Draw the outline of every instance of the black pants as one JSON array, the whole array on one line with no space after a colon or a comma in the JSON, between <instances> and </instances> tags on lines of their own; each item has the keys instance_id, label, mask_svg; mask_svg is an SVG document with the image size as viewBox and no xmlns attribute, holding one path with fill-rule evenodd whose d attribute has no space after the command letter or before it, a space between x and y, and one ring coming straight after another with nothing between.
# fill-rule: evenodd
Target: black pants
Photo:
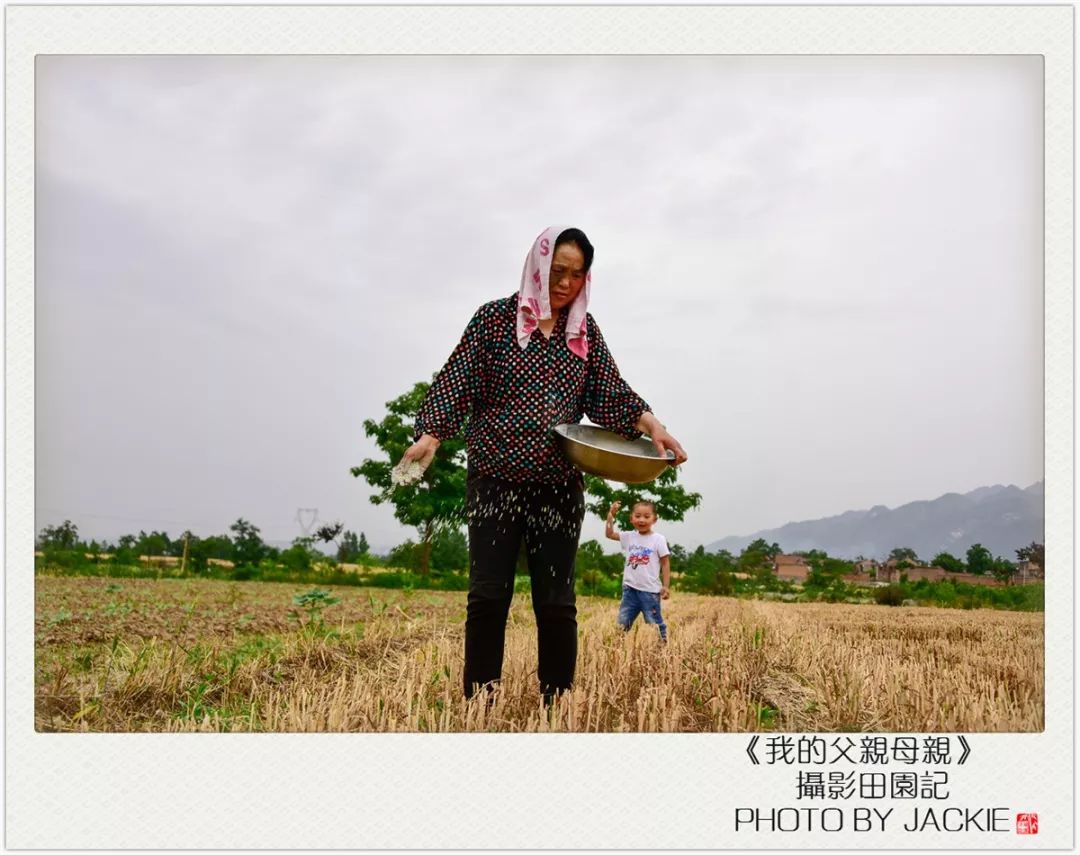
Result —
<instances>
[{"instance_id":1,"label":"black pants","mask_svg":"<svg viewBox=\"0 0 1080 855\"><path fill-rule=\"evenodd\" d=\"M467 490L470 572L465 638L464 691L468 698L480 687L501 679L506 622L514 588L515 568L523 539L526 549L538 638L538 678L545 698L571 687L576 663L577 629L574 581L574 565L585 507L581 481L564 485L514 483L478 475L470 475Z\"/></svg>"}]
</instances>

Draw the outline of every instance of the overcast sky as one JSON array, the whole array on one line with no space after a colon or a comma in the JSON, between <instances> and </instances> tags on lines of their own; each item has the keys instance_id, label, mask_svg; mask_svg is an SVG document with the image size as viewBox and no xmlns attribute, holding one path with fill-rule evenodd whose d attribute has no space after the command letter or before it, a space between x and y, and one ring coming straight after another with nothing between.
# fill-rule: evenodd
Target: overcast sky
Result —
<instances>
[{"instance_id":1,"label":"overcast sky","mask_svg":"<svg viewBox=\"0 0 1080 855\"><path fill-rule=\"evenodd\" d=\"M297 508L315 508L385 549L411 536L348 470L378 452L362 432L364 418L382 418L385 403L441 367L477 306L515 291L531 240L548 224L577 224L596 245L591 309L622 372L690 453L681 481L704 496L700 510L657 529L684 546L879 504L891 506L995 483L1028 485L1042 477L1042 67L1038 57L333 57L42 57L37 60L36 287L36 526L72 519L88 538L154 529L217 534L242 515L275 541L300 535ZM588 518L582 539L603 537L603 521Z\"/></svg>"}]
</instances>

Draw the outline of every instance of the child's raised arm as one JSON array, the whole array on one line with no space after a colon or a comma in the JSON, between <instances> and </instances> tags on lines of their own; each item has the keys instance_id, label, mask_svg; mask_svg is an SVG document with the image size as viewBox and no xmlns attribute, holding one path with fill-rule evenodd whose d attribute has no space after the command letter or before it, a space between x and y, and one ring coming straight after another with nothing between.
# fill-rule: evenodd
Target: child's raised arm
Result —
<instances>
[{"instance_id":1,"label":"child's raised arm","mask_svg":"<svg viewBox=\"0 0 1080 855\"><path fill-rule=\"evenodd\" d=\"M611 505L607 516L605 533L607 538L618 541L620 539L619 534L615 528L614 523L614 518L616 514L621 506L620 502L616 501Z\"/></svg>"}]
</instances>

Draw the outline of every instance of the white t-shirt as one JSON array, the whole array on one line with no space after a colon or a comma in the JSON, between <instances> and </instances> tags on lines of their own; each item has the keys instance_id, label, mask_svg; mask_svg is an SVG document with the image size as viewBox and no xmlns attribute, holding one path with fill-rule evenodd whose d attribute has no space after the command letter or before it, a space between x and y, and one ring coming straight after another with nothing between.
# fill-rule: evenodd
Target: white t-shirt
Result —
<instances>
[{"instance_id":1,"label":"white t-shirt","mask_svg":"<svg viewBox=\"0 0 1080 855\"><path fill-rule=\"evenodd\" d=\"M623 580L625 585L640 590L656 593L661 591L660 570L660 558L670 555L666 539L663 535L653 532L644 536L635 530L619 532L620 543L625 559Z\"/></svg>"}]
</instances>

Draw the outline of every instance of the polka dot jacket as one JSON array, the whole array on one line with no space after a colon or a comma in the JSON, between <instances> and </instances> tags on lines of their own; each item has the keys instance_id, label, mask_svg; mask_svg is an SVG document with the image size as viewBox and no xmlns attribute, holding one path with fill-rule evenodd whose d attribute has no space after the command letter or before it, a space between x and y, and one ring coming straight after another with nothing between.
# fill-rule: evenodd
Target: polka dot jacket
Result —
<instances>
[{"instance_id":1,"label":"polka dot jacket","mask_svg":"<svg viewBox=\"0 0 1080 855\"><path fill-rule=\"evenodd\" d=\"M571 483L579 474L560 452L552 428L561 423L579 423L582 416L631 440L642 435L634 426L649 406L624 382L591 314L587 316L588 358L583 360L568 349L565 334L566 312L561 312L549 339L537 330L523 350L515 338L517 294L485 304L472 317L461 339L430 388L415 420L415 438L427 433L441 440L455 436L468 415L465 433L470 469L482 475L517 482Z\"/></svg>"}]
</instances>

